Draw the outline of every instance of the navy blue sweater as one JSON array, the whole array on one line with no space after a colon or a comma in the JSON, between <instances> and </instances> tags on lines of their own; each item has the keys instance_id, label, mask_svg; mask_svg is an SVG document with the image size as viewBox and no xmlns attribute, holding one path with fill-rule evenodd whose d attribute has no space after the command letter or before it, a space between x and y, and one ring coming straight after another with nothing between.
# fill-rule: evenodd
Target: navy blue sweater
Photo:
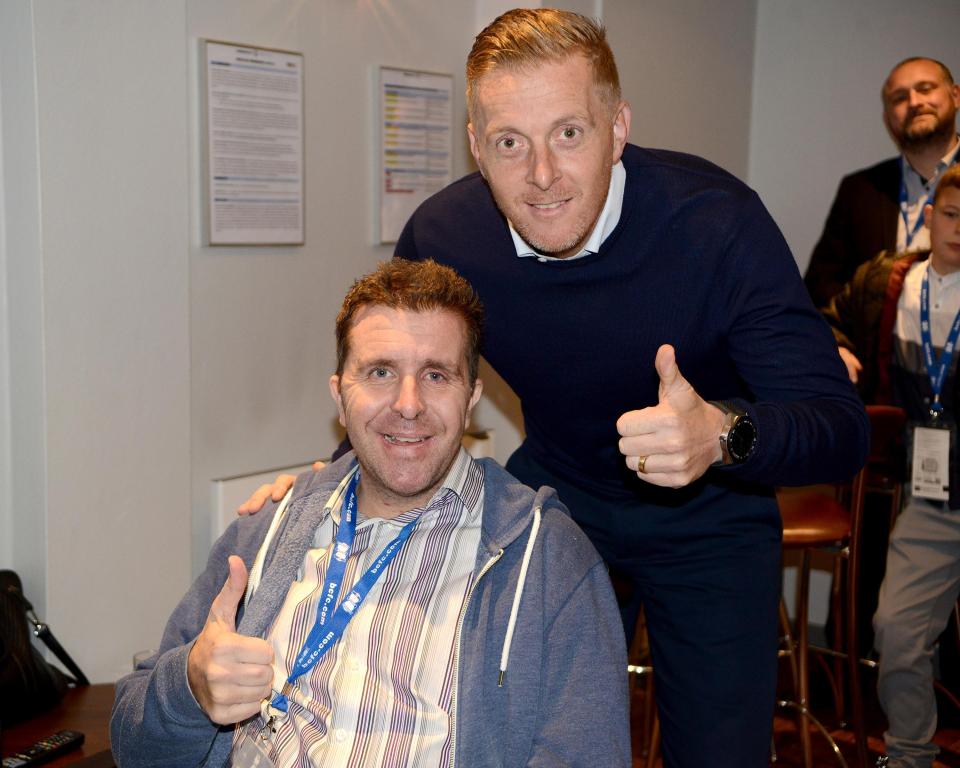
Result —
<instances>
[{"instance_id":1,"label":"navy blue sweater","mask_svg":"<svg viewBox=\"0 0 960 768\"><path fill-rule=\"evenodd\" d=\"M621 219L598 253L571 261L546 262L517 257L506 223L480 174L470 174L427 200L410 219L396 247L397 257L433 260L451 266L474 284L488 312L483 355L520 397L527 434L523 449L546 468L597 498L649 501L651 510L684 507L687 521L701 532L745 515L770 513L769 486L806 484L848 478L862 465L867 447L868 424L861 403L848 380L830 331L811 303L783 237L754 192L718 167L693 156L627 146L623 156L626 182ZM642 482L626 468L617 446L616 420L623 412L656 404L659 382L654 366L655 350L664 342L674 345L680 370L705 400L735 400L750 413L758 429L758 445L751 459L739 467L710 469L701 481L682 491L661 490ZM698 510L703 524L692 522Z\"/></svg>"}]
</instances>

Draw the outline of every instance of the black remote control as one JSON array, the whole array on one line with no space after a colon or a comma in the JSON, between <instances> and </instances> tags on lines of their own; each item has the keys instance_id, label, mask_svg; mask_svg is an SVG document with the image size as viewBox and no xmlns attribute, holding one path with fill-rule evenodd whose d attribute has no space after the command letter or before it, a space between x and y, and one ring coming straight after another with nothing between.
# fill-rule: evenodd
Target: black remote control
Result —
<instances>
[{"instance_id":1,"label":"black remote control","mask_svg":"<svg viewBox=\"0 0 960 768\"><path fill-rule=\"evenodd\" d=\"M2 760L2 768L32 768L46 763L61 754L81 746L84 741L84 734L73 730L62 730L37 742L28 748Z\"/></svg>"}]
</instances>

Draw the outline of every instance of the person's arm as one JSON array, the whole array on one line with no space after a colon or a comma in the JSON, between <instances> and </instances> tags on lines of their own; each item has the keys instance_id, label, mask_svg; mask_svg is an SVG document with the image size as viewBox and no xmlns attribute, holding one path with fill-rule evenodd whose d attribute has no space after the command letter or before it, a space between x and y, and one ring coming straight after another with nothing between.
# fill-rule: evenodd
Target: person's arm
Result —
<instances>
[{"instance_id":1,"label":"person's arm","mask_svg":"<svg viewBox=\"0 0 960 768\"><path fill-rule=\"evenodd\" d=\"M599 562L588 571L556 613L546 632L542 677L545 687L541 697L542 709L533 751L526 765L530 768L601 765L617 768L631 766L631 754L625 644L622 624L605 566Z\"/></svg>"},{"instance_id":2,"label":"person's arm","mask_svg":"<svg viewBox=\"0 0 960 768\"><path fill-rule=\"evenodd\" d=\"M858 325L862 326L866 321L864 317L864 296L869 284L869 272L872 268L873 262L869 262L858 268L853 278L845 284L821 311L833 334L838 347L839 354L846 368L851 382L857 384L863 371L858 344Z\"/></svg>"},{"instance_id":3,"label":"person's arm","mask_svg":"<svg viewBox=\"0 0 960 768\"><path fill-rule=\"evenodd\" d=\"M869 271L872 267L872 261L860 266L852 279L846 282L820 312L828 324L838 346L849 350L855 354L859 354L856 331L858 323L862 323L864 293L868 280Z\"/></svg>"},{"instance_id":4,"label":"person's arm","mask_svg":"<svg viewBox=\"0 0 960 768\"><path fill-rule=\"evenodd\" d=\"M851 277L853 269L856 265L856 256L851 252L850 237L851 218L848 209L848 202L851 198L850 182L845 178L841 183L836 196L831 206L822 234L813 251L804 279L805 284L816 308L828 305L831 298L839 292L843 286Z\"/></svg>"},{"instance_id":5,"label":"person's arm","mask_svg":"<svg viewBox=\"0 0 960 768\"><path fill-rule=\"evenodd\" d=\"M707 400L725 400L749 415L758 433L755 448L746 462L723 467L746 480L769 485L802 485L848 479L859 469L866 457L869 429L867 418L823 318L814 310L783 237L755 195L751 195L736 218L738 225L727 236L712 292L712 317L725 324L726 351L749 393L716 391L703 373L699 385L689 383L676 365L672 347L660 347L655 364L661 381L659 404L622 415L616 424L621 437L619 446L628 467L642 479L653 484L680 487L697 479L718 459L721 421Z\"/></svg>"},{"instance_id":6,"label":"person's arm","mask_svg":"<svg viewBox=\"0 0 960 768\"><path fill-rule=\"evenodd\" d=\"M732 318L727 334L728 352L752 397L738 400L756 424L758 440L755 452L745 464L728 468L745 479L775 485L804 485L848 479L863 465L869 445L869 425L865 410L838 355L836 342L820 314L813 308L784 239L755 195L744 213L742 227L732 236L723 272L727 284L720 289L726 316Z\"/></svg>"},{"instance_id":7,"label":"person's arm","mask_svg":"<svg viewBox=\"0 0 960 768\"><path fill-rule=\"evenodd\" d=\"M118 681L110 728L112 748L118 763L126 768L141 768L177 765L200 765L211 748L219 732L228 740L232 729L223 730L204 712L191 689L188 673L189 658L210 617L211 606L222 590L229 575L228 556L239 551L249 568L257 550L257 544L271 516L263 515L260 520L249 518L233 523L213 547L206 568L174 611L165 629L158 653L140 664L134 672Z\"/></svg>"}]
</instances>

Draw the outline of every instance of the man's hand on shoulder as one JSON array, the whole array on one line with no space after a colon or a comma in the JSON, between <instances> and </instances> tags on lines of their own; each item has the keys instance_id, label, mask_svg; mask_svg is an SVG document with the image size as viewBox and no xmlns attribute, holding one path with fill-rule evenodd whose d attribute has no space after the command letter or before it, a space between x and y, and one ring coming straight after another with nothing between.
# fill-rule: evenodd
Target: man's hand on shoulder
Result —
<instances>
[{"instance_id":1,"label":"man's hand on shoulder","mask_svg":"<svg viewBox=\"0 0 960 768\"><path fill-rule=\"evenodd\" d=\"M276 478L272 484L265 484L258 487L254 492L237 510L238 515L242 516L255 514L261 510L265 503L269 500L280 502L293 485L296 479L294 475L282 474ZM322 461L316 461L313 465L314 472L322 469L327 465Z\"/></svg>"},{"instance_id":2,"label":"man's hand on shoulder","mask_svg":"<svg viewBox=\"0 0 960 768\"><path fill-rule=\"evenodd\" d=\"M723 424L723 414L718 408L702 399L680 372L672 345L663 345L657 351L655 366L660 378L658 405L624 413L617 421L617 429L620 435L619 450L626 458L626 465L643 480L654 485L677 488L685 486L702 476L711 465L722 458L719 437Z\"/></svg>"},{"instance_id":3,"label":"man's hand on shoulder","mask_svg":"<svg viewBox=\"0 0 960 768\"><path fill-rule=\"evenodd\" d=\"M272 646L263 639L243 636L236 632L236 612L245 590L247 579L246 567L241 559L234 555L229 558L229 576L222 589L211 605L205 625L190 651L187 664L188 681L194 696L203 710L213 722L223 725L236 723L260 712L260 702L271 694L273 651Z\"/></svg>"}]
</instances>

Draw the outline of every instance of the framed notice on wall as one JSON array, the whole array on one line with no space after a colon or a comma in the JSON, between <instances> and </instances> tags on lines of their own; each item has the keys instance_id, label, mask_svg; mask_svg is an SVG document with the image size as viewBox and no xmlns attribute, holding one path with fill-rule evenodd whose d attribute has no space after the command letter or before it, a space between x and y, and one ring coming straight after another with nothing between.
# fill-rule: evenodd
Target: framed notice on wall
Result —
<instances>
[{"instance_id":1,"label":"framed notice on wall","mask_svg":"<svg viewBox=\"0 0 960 768\"><path fill-rule=\"evenodd\" d=\"M385 67L379 69L380 130L379 195L379 242L384 243L396 242L407 220L420 203L452 181L452 75Z\"/></svg>"},{"instance_id":2,"label":"framed notice on wall","mask_svg":"<svg viewBox=\"0 0 960 768\"><path fill-rule=\"evenodd\" d=\"M205 115L206 197L206 237L208 245L300 245L304 243L304 186L303 55L299 53L203 39Z\"/></svg>"}]
</instances>

